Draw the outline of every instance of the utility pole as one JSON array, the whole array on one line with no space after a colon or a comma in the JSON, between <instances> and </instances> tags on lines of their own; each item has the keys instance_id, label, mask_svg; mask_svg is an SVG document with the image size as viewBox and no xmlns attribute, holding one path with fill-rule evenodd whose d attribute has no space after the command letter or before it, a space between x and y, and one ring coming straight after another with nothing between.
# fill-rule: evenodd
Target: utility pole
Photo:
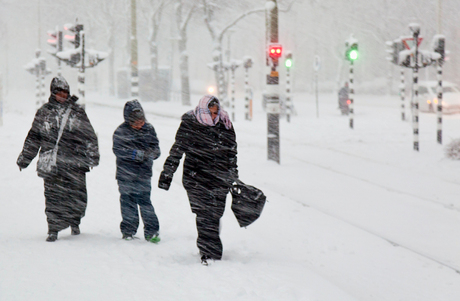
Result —
<instances>
[{"instance_id":1,"label":"utility pole","mask_svg":"<svg viewBox=\"0 0 460 301\"><path fill-rule=\"evenodd\" d=\"M276 0L267 0L266 5L266 42L268 45L268 51L266 59L266 63L268 67L269 74L267 74L266 87L267 94L264 95L267 112L267 128L268 159L280 163L280 142L279 119L280 112L279 89L279 73L277 69L282 52L282 47L278 43L278 10Z\"/></svg>"},{"instance_id":2,"label":"utility pole","mask_svg":"<svg viewBox=\"0 0 460 301\"><path fill-rule=\"evenodd\" d=\"M419 67L418 60L419 53L418 46L418 42L420 31L420 25L416 23L410 23L409 27L413 34L413 38L414 44L415 49L413 59L413 78L414 100L414 108L413 113L414 111L413 122L413 132L414 140L413 144L414 150L419 151L419 109L418 86L418 71Z\"/></svg>"},{"instance_id":3,"label":"utility pole","mask_svg":"<svg viewBox=\"0 0 460 301\"><path fill-rule=\"evenodd\" d=\"M136 10L136 0L131 0L131 97L138 97L139 93L139 86L138 65L138 52L137 33Z\"/></svg>"},{"instance_id":4,"label":"utility pole","mask_svg":"<svg viewBox=\"0 0 460 301\"><path fill-rule=\"evenodd\" d=\"M245 79L245 120L252 120L252 97L250 96L251 92L249 85L249 70L252 66L253 62L251 57L244 57Z\"/></svg>"}]
</instances>

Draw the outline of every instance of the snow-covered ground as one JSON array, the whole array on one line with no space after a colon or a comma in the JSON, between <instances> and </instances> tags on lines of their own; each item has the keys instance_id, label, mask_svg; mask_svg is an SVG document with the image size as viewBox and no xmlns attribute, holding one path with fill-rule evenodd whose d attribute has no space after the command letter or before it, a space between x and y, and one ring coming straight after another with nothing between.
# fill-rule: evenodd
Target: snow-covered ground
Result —
<instances>
[{"instance_id":1,"label":"snow-covered ground","mask_svg":"<svg viewBox=\"0 0 460 301\"><path fill-rule=\"evenodd\" d=\"M0 300L283 300L307 300L452 301L460 299L460 162L445 159L443 146L436 144L436 116L422 113L420 120L420 152L413 151L411 123L401 121L398 97L356 95L355 129L348 128L348 118L339 114L335 95L320 95L318 119L313 95L297 94L294 98L297 114L290 122L281 119L281 165L267 160L266 116L261 108L259 95L255 101L253 122L243 120L243 100L238 98L235 126L239 148L239 168L242 181L263 189L269 200L260 219L246 229L239 228L230 208L230 197L222 220L223 260L206 267L199 264L195 224L181 180L181 169L176 174L169 192L157 188L158 177L180 122L179 117L190 108L176 103L143 103L148 119L156 128L163 154L154 166L152 200L160 221L162 241L156 246L143 240L125 241L121 239L119 197L115 177L115 158L111 150L113 130L123 121L123 100L92 94L87 95L87 112L99 138L101 162L87 177L89 199L87 213L82 222L80 236L71 236L69 229L62 231L56 243L45 242L47 227L44 211L43 181L35 175L35 159L29 168L20 173L15 163L33 119L35 109L33 93L11 91L5 102L4 125L0 127ZM460 114L444 117L444 144L460 136ZM140 227L138 237L144 237Z\"/></svg>"}]
</instances>

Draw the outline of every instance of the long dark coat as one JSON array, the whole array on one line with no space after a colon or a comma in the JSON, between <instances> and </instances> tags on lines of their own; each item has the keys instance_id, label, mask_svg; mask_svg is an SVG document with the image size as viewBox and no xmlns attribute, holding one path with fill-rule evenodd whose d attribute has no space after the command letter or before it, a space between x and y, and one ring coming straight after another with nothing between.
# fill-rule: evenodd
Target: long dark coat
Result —
<instances>
[{"instance_id":1,"label":"long dark coat","mask_svg":"<svg viewBox=\"0 0 460 301\"><path fill-rule=\"evenodd\" d=\"M182 116L182 121L176 135L175 142L170 151L169 155L164 164L163 172L171 177L177 169L184 152L185 156L183 171L183 185L186 190L191 190L198 186L210 189L222 187L229 187L238 174L237 169L237 146L234 128L226 129L224 124L221 120L214 126L206 126L199 123L191 111Z\"/></svg>"},{"instance_id":2,"label":"long dark coat","mask_svg":"<svg viewBox=\"0 0 460 301\"><path fill-rule=\"evenodd\" d=\"M56 143L61 123L66 110L69 106L71 110L60 141L58 146L57 159L56 165L57 165L58 174L64 174L68 175L74 172L88 172L90 167L98 166L99 161L98 140L93 128L83 108L70 99L63 104L58 102L52 94L48 102L41 107L36 113L32 126L25 140L22 152L19 156L17 162L18 166L22 168L26 168L36 156L38 152L42 153L53 149ZM41 178L45 175L38 174Z\"/></svg>"}]
</instances>

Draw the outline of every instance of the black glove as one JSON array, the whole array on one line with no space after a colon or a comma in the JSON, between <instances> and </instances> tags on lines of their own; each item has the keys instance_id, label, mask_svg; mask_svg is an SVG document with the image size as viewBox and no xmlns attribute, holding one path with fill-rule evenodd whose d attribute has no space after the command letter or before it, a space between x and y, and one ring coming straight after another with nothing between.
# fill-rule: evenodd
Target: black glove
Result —
<instances>
[{"instance_id":1,"label":"black glove","mask_svg":"<svg viewBox=\"0 0 460 301\"><path fill-rule=\"evenodd\" d=\"M158 187L162 189L169 190L170 184L171 186L172 179L172 175L167 173L168 172L162 171L159 180Z\"/></svg>"}]
</instances>

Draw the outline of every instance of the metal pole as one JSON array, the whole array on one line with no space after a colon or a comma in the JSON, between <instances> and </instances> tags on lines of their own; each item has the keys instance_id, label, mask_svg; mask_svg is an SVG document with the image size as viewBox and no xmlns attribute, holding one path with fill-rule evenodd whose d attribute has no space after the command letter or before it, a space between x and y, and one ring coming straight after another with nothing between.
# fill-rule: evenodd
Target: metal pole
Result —
<instances>
[{"instance_id":1,"label":"metal pole","mask_svg":"<svg viewBox=\"0 0 460 301\"><path fill-rule=\"evenodd\" d=\"M404 69L405 68L401 67L400 74L401 85L400 86L401 108L401 115L403 122L405 119L405 78Z\"/></svg>"},{"instance_id":2,"label":"metal pole","mask_svg":"<svg viewBox=\"0 0 460 301\"><path fill-rule=\"evenodd\" d=\"M56 26L57 36L57 52L61 52L63 49L63 32L57 27ZM57 74L58 76L62 75L61 59L57 58Z\"/></svg>"},{"instance_id":3,"label":"metal pole","mask_svg":"<svg viewBox=\"0 0 460 301\"><path fill-rule=\"evenodd\" d=\"M438 82L437 93L437 97L438 101L437 106L437 142L442 145L442 104L443 98L442 77L442 59L439 59L437 63L437 78Z\"/></svg>"},{"instance_id":4,"label":"metal pole","mask_svg":"<svg viewBox=\"0 0 460 301\"><path fill-rule=\"evenodd\" d=\"M349 125L352 130L354 127L354 95L354 78L353 65L353 61L354 60L350 59L350 64L349 83L349 98L350 102L349 107L349 114L350 116Z\"/></svg>"},{"instance_id":5,"label":"metal pole","mask_svg":"<svg viewBox=\"0 0 460 301\"><path fill-rule=\"evenodd\" d=\"M138 45L137 40L136 5L136 0L131 0L131 93L132 97L139 97L139 87L138 66Z\"/></svg>"},{"instance_id":6,"label":"metal pole","mask_svg":"<svg viewBox=\"0 0 460 301\"><path fill-rule=\"evenodd\" d=\"M316 105L316 115L318 119L319 117L319 109L318 92L318 71L315 71L315 83L316 81L315 89Z\"/></svg>"},{"instance_id":7,"label":"metal pole","mask_svg":"<svg viewBox=\"0 0 460 301\"><path fill-rule=\"evenodd\" d=\"M45 94L46 89L45 88L45 84L46 66L46 62L44 58L43 59L43 63L40 67L40 89L40 98L41 104L39 105L43 105L46 101Z\"/></svg>"},{"instance_id":8,"label":"metal pole","mask_svg":"<svg viewBox=\"0 0 460 301\"><path fill-rule=\"evenodd\" d=\"M248 72L249 68L247 66L245 69L245 120L250 120L249 105L249 76Z\"/></svg>"},{"instance_id":9,"label":"metal pole","mask_svg":"<svg viewBox=\"0 0 460 301\"><path fill-rule=\"evenodd\" d=\"M267 95L265 96L267 101L267 128L268 160L273 160L280 164L280 142L279 119L280 112L279 93L279 76L276 68L278 64L278 59L274 59L268 58L267 61L269 67L269 73L267 76ZM278 43L278 9L276 0L267 0L266 5L267 10L266 13L266 24L267 44L272 43Z\"/></svg>"},{"instance_id":10,"label":"metal pole","mask_svg":"<svg viewBox=\"0 0 460 301\"><path fill-rule=\"evenodd\" d=\"M41 96L41 92L40 75L40 67L37 60L37 62L35 64L36 85L36 93L35 91L36 99L36 108L37 110L40 108L41 104L41 99L40 101Z\"/></svg>"},{"instance_id":11,"label":"metal pole","mask_svg":"<svg viewBox=\"0 0 460 301\"><path fill-rule=\"evenodd\" d=\"M286 117L288 122L290 122L290 117L292 113L291 94L290 72L290 68L288 66L286 69Z\"/></svg>"},{"instance_id":12,"label":"metal pole","mask_svg":"<svg viewBox=\"0 0 460 301\"><path fill-rule=\"evenodd\" d=\"M419 151L419 109L418 86L418 68L419 70L418 61L418 40L419 32L415 30L413 35L415 50L414 58L413 77L414 100L415 104L414 102L415 108L414 106L413 129L414 141L413 144L414 150Z\"/></svg>"},{"instance_id":13,"label":"metal pole","mask_svg":"<svg viewBox=\"0 0 460 301\"><path fill-rule=\"evenodd\" d=\"M79 70L78 77L78 85L79 99L81 106L82 106L84 110L86 105L85 92L85 32L81 30L81 59L80 63L81 63Z\"/></svg>"}]
</instances>

